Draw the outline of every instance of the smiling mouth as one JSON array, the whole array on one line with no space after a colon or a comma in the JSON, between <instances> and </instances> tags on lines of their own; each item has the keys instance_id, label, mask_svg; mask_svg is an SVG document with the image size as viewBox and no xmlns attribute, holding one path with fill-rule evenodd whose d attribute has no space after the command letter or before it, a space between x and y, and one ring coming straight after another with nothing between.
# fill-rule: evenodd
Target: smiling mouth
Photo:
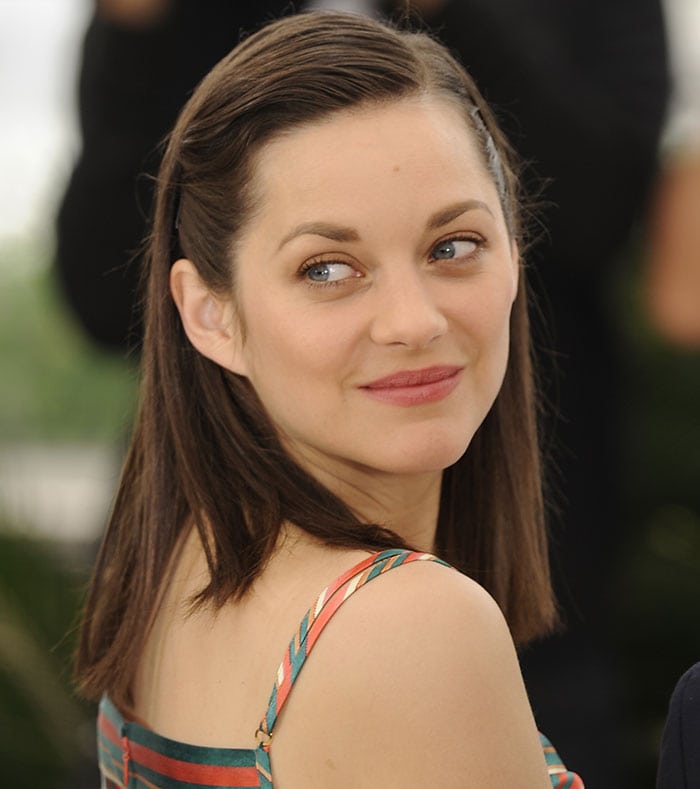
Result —
<instances>
[{"instance_id":1,"label":"smiling mouth","mask_svg":"<svg viewBox=\"0 0 700 789\"><path fill-rule=\"evenodd\" d=\"M458 366L435 366L429 368L401 371L374 381L358 388L370 397L391 404L405 406L411 406L437 402L445 398L457 387L463 368Z\"/></svg>"}]
</instances>

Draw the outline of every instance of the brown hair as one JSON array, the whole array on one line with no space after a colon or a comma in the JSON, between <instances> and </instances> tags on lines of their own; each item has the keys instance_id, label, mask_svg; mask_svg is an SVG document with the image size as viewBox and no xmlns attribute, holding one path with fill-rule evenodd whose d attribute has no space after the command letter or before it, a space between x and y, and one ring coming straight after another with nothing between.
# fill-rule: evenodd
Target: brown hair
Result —
<instances>
[{"instance_id":1,"label":"brown hair","mask_svg":"<svg viewBox=\"0 0 700 789\"><path fill-rule=\"evenodd\" d=\"M170 264L181 254L195 262L204 281L216 292L230 292L235 274L235 239L251 213L250 187L257 151L276 135L343 109L424 94L444 97L462 107L498 190L509 230L516 240L521 234L518 187L511 151L471 79L441 45L424 33L408 32L359 16L325 12L295 16L276 21L245 40L210 72L185 106L170 137L159 174L153 227L146 258L148 283L140 408L130 449L88 597L75 669L83 693L94 698L107 690L116 703L129 704L129 687L175 550L192 523L199 530L209 566L210 580L197 599L218 606L245 593L270 556L284 522L292 522L329 545L374 549L403 545L401 538L382 526L362 523L346 504L289 458L248 379L226 371L197 352L187 340L168 286ZM518 643L547 631L554 619L545 537L525 285L522 275L512 313L510 356L502 389L464 456L444 473L435 551L486 587L500 604Z\"/></svg>"}]
</instances>

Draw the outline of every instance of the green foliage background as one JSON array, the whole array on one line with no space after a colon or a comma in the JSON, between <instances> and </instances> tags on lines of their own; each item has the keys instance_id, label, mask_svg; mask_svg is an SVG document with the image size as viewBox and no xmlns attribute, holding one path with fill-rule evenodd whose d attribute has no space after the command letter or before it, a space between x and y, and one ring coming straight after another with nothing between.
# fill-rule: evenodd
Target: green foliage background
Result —
<instances>
[{"instance_id":1,"label":"green foliage background","mask_svg":"<svg viewBox=\"0 0 700 789\"><path fill-rule=\"evenodd\" d=\"M0 241L0 431L0 442L26 441L111 442L119 440L130 423L135 393L136 373L134 361L105 354L92 346L67 312L50 267L51 245L47 240Z\"/></svg>"},{"instance_id":2,"label":"green foliage background","mask_svg":"<svg viewBox=\"0 0 700 789\"><path fill-rule=\"evenodd\" d=\"M94 708L78 701L72 689L70 668L77 618L95 546L59 544L24 536L25 524L12 522L0 508L0 784L15 789L32 789L39 786L54 789L76 789L79 771L94 759ZM135 403L136 373L134 361L106 355L89 344L65 308L50 269L51 241L21 239L0 241L0 445L70 443L121 447L128 432Z\"/></svg>"}]
</instances>

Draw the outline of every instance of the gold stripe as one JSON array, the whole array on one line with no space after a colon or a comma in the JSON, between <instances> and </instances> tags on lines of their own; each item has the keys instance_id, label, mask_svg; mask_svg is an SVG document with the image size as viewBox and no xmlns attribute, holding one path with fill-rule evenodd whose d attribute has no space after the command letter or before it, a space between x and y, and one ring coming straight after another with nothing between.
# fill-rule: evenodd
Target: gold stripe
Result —
<instances>
[{"instance_id":1,"label":"gold stripe","mask_svg":"<svg viewBox=\"0 0 700 789\"><path fill-rule=\"evenodd\" d=\"M100 770L104 777L108 778L111 781L118 786L123 786L122 782L120 777L119 777L110 770L109 770L107 766L101 763Z\"/></svg>"}]
</instances>

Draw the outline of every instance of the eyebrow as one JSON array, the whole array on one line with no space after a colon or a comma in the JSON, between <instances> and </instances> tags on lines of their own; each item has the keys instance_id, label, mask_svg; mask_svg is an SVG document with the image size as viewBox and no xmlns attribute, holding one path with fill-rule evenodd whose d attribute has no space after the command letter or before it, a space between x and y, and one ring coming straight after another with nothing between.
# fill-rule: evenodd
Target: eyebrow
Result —
<instances>
[{"instance_id":1,"label":"eyebrow","mask_svg":"<svg viewBox=\"0 0 700 789\"><path fill-rule=\"evenodd\" d=\"M432 230L438 229L446 225L466 212L476 210L483 210L493 217L493 213L487 204L482 201L474 199L464 201L460 202L441 210L431 216L427 224L427 229Z\"/></svg>"},{"instance_id":2,"label":"eyebrow","mask_svg":"<svg viewBox=\"0 0 700 789\"><path fill-rule=\"evenodd\" d=\"M348 242L361 240L359 234L354 228L321 221L303 223L297 226L284 237L279 245L278 250L295 238L302 235L317 235L338 242ZM471 199L457 203L439 211L430 217L426 226L429 231L441 228L468 211L477 210L484 210L493 217L493 213L487 204L479 200Z\"/></svg>"},{"instance_id":3,"label":"eyebrow","mask_svg":"<svg viewBox=\"0 0 700 789\"><path fill-rule=\"evenodd\" d=\"M278 250L293 239L301 235L318 235L335 241L342 242L359 241L359 234L355 229L326 222L309 222L298 225L288 234L283 238L278 248Z\"/></svg>"}]
</instances>

